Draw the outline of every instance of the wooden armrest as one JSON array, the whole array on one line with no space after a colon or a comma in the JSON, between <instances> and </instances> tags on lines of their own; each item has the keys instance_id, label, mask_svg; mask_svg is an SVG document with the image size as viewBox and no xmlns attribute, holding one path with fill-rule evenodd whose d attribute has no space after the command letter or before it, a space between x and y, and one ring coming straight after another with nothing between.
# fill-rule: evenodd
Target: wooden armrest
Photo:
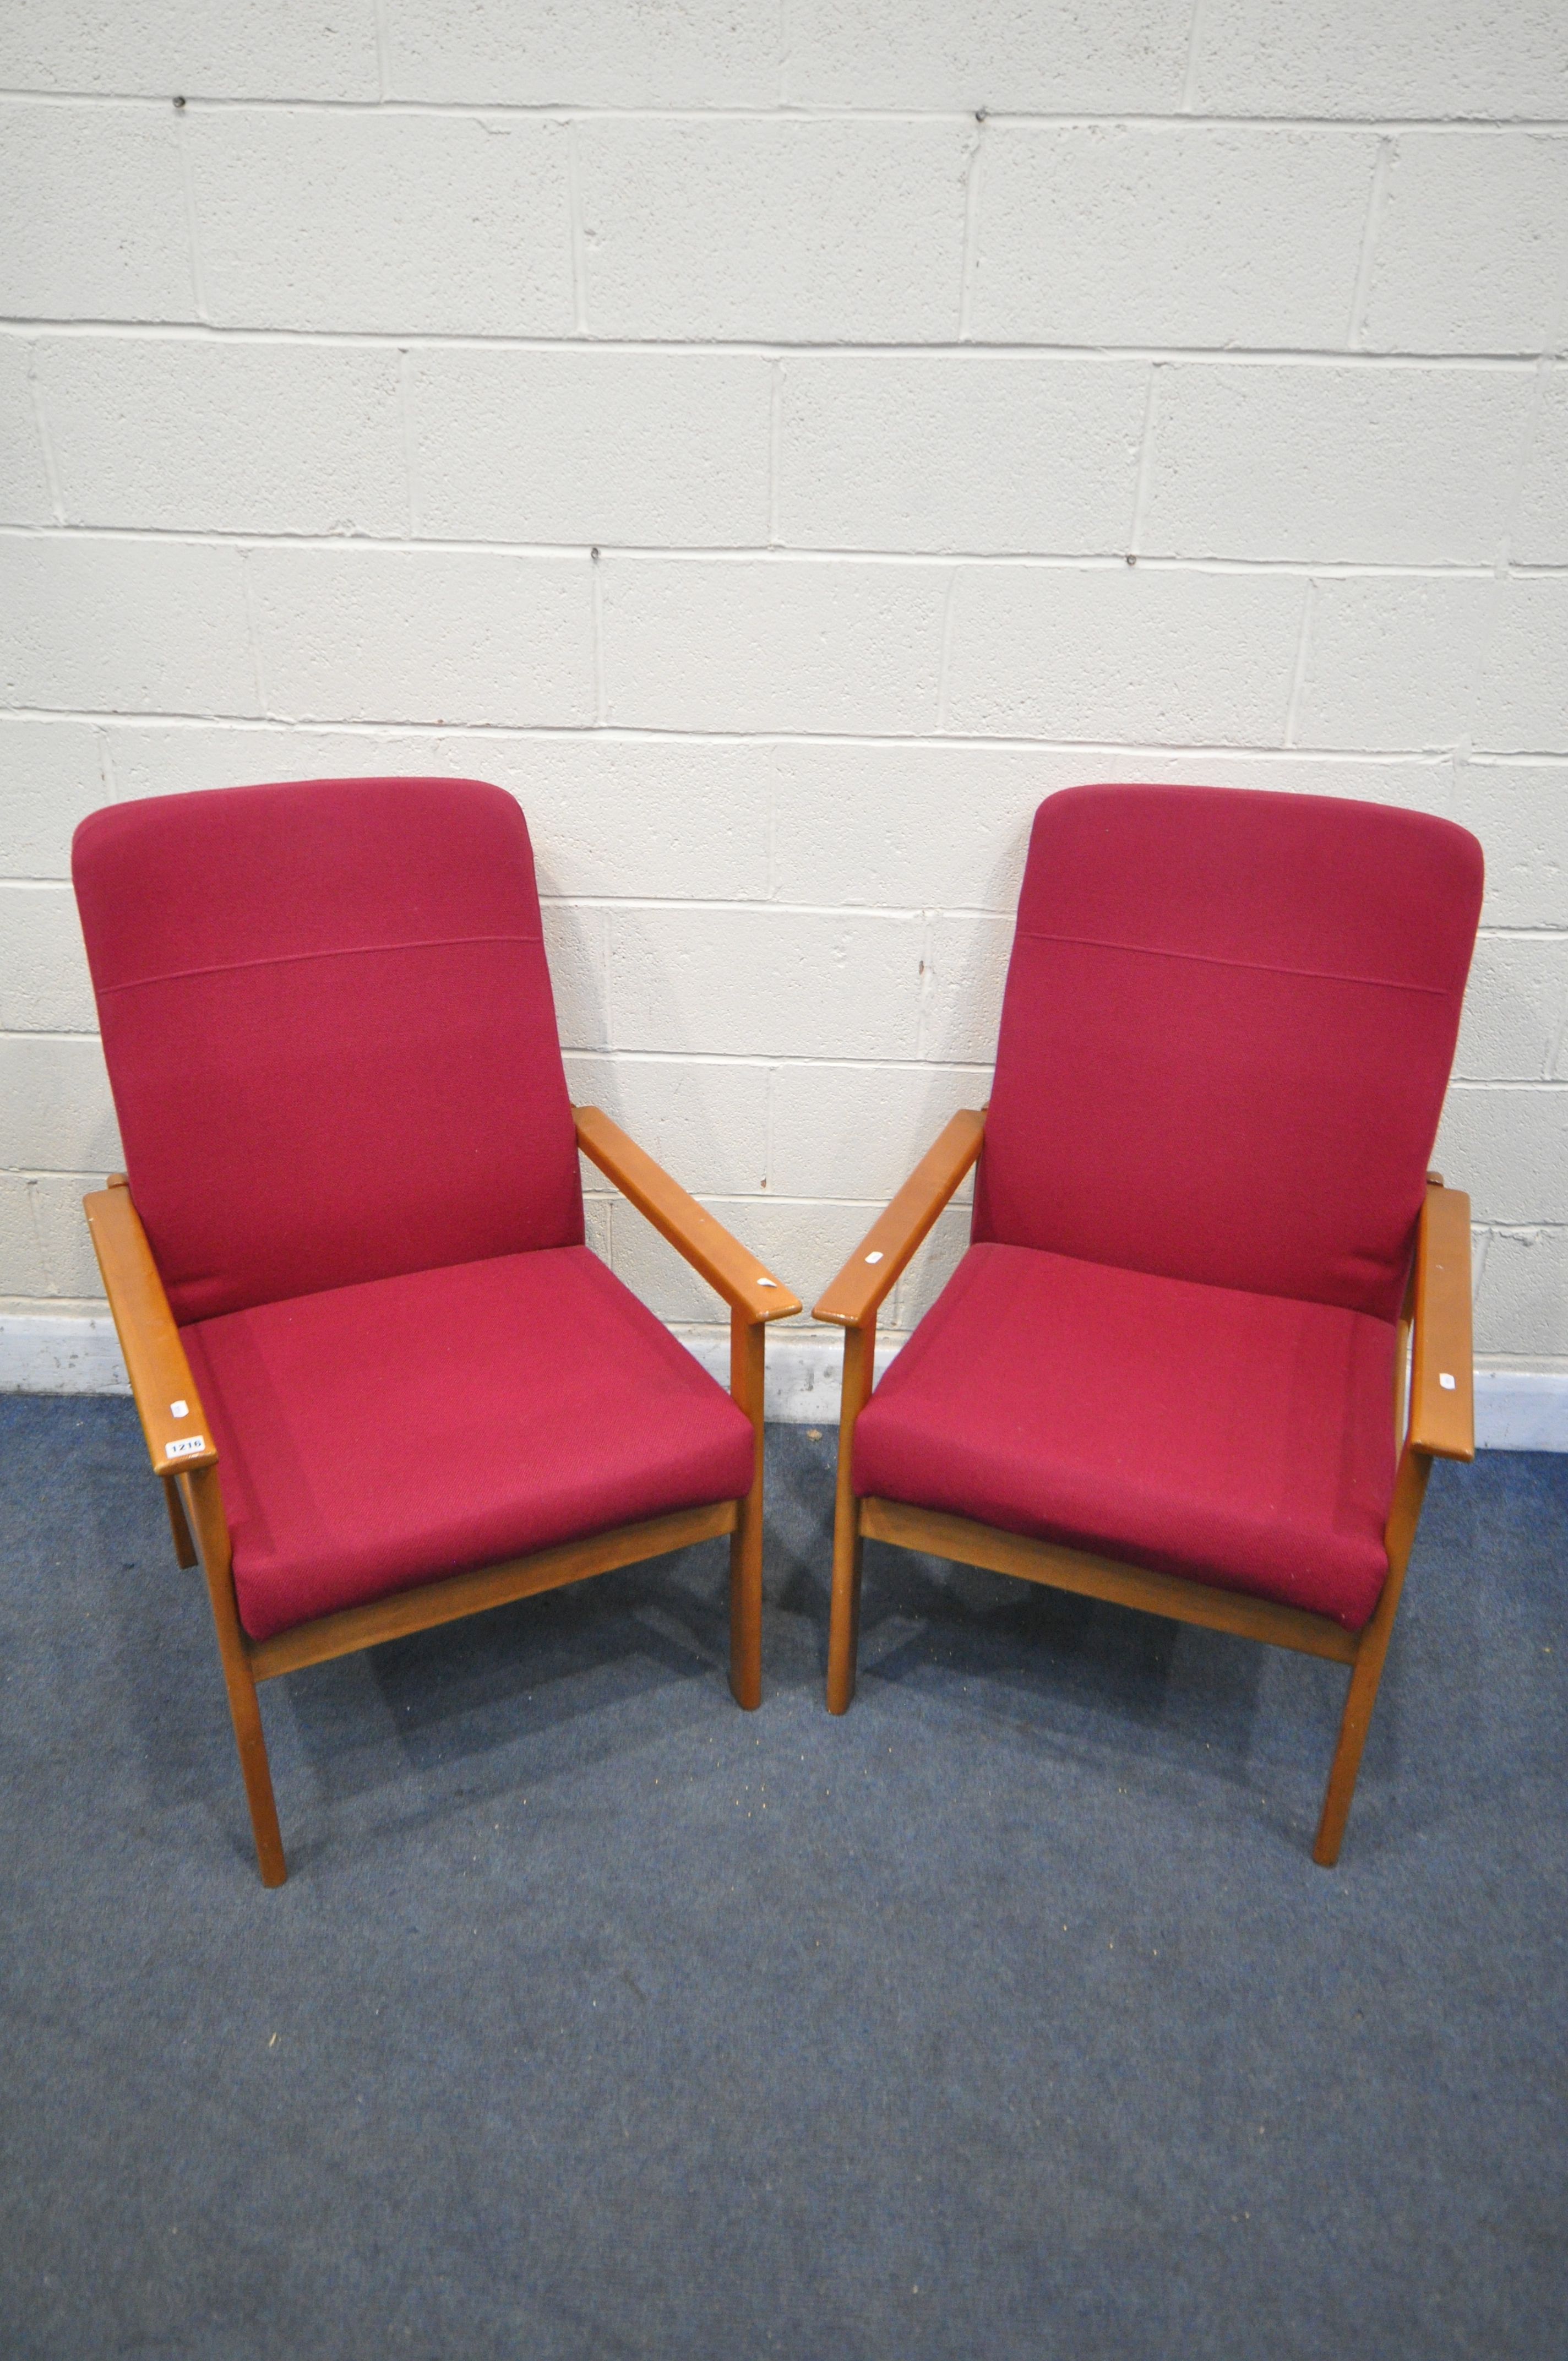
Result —
<instances>
[{"instance_id":1,"label":"wooden armrest","mask_svg":"<svg viewBox=\"0 0 1568 2361\"><path fill-rule=\"evenodd\" d=\"M802 1303L767 1268L602 1111L594 1107L574 1108L578 1147L721 1297L751 1322L765 1322L798 1313Z\"/></svg>"},{"instance_id":2,"label":"wooden armrest","mask_svg":"<svg viewBox=\"0 0 1568 2361\"><path fill-rule=\"evenodd\" d=\"M128 1188L117 1176L109 1187L84 1197L83 1203L95 1252L154 1470L160 1476L216 1463L218 1455L152 1253Z\"/></svg>"},{"instance_id":3,"label":"wooden armrest","mask_svg":"<svg viewBox=\"0 0 1568 2361\"><path fill-rule=\"evenodd\" d=\"M871 1320L979 1155L983 1141L984 1109L958 1112L849 1259L815 1307L813 1317L850 1327L860 1327Z\"/></svg>"},{"instance_id":4,"label":"wooden armrest","mask_svg":"<svg viewBox=\"0 0 1568 2361\"><path fill-rule=\"evenodd\" d=\"M1412 1327L1411 1405L1409 1437L1411 1446L1435 1455L1469 1461L1475 1456L1471 1271L1470 1201L1465 1193L1430 1182L1418 1230Z\"/></svg>"}]
</instances>

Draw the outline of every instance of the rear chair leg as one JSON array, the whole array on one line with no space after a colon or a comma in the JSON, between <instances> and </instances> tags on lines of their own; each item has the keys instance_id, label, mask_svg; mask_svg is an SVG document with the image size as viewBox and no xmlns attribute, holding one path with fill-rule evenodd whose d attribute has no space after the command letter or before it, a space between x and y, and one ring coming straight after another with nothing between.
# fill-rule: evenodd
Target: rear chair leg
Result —
<instances>
[{"instance_id":1,"label":"rear chair leg","mask_svg":"<svg viewBox=\"0 0 1568 2361\"><path fill-rule=\"evenodd\" d=\"M730 1686L737 1702L749 1711L760 1706L762 1585L765 1325L731 1312L731 1395L753 1424L753 1464L751 1488L739 1505L738 1521L730 1541Z\"/></svg>"},{"instance_id":2,"label":"rear chair leg","mask_svg":"<svg viewBox=\"0 0 1568 2361\"><path fill-rule=\"evenodd\" d=\"M851 1484L855 1422L870 1393L874 1359L875 1327L870 1323L865 1328L846 1328L839 1444L827 1697L828 1710L839 1715L847 1710L855 1693L861 1585L862 1544L860 1528L860 1504Z\"/></svg>"},{"instance_id":3,"label":"rear chair leg","mask_svg":"<svg viewBox=\"0 0 1568 2361\"><path fill-rule=\"evenodd\" d=\"M257 1687L235 1596L227 1527L215 1467L206 1466L191 1472L187 1497L201 1547L201 1556L210 1595L220 1654L254 1835L259 1872L264 1885L274 1888L285 1883L287 1870L270 1776Z\"/></svg>"},{"instance_id":4,"label":"rear chair leg","mask_svg":"<svg viewBox=\"0 0 1568 2361\"><path fill-rule=\"evenodd\" d=\"M1316 1864L1331 1868L1337 1863L1424 1495L1431 1462L1429 1455L1407 1447L1401 1459L1386 1538L1390 1570L1376 1610L1363 1631L1353 1671L1312 1855Z\"/></svg>"}]
</instances>

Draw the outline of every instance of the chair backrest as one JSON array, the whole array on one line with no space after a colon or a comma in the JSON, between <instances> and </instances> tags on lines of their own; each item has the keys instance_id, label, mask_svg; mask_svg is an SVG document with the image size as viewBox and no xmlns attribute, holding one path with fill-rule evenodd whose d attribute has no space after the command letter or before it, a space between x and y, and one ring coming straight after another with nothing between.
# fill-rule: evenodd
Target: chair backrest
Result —
<instances>
[{"instance_id":1,"label":"chair backrest","mask_svg":"<svg viewBox=\"0 0 1568 2361\"><path fill-rule=\"evenodd\" d=\"M527 830L516 801L496 787L471 781L390 778L242 787L126 803L94 813L75 833L73 875L131 1188L179 1322L409 1271L583 1240L580 1183Z\"/></svg>"},{"instance_id":2,"label":"chair backrest","mask_svg":"<svg viewBox=\"0 0 1568 2361\"><path fill-rule=\"evenodd\" d=\"M1366 803L1275 793L1189 787L1093 785L1053 795L1037 810L1018 912L974 1214L974 1236L1197 1281L1397 1316L1454 1045L1484 884L1481 848L1467 832L1440 818Z\"/></svg>"}]
</instances>

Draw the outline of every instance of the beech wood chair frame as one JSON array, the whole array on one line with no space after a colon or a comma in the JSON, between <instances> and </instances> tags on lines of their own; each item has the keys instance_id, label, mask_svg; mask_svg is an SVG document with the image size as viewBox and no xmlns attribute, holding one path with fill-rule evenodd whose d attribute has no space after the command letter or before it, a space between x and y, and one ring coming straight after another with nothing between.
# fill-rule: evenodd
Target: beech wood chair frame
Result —
<instances>
[{"instance_id":1,"label":"beech wood chair frame","mask_svg":"<svg viewBox=\"0 0 1568 2361\"><path fill-rule=\"evenodd\" d=\"M730 1307L730 1395L753 1425L754 1449L751 1486L742 1499L704 1505L598 1533L478 1570L454 1575L252 1641L241 1623L233 1577L230 1536L217 1474L218 1454L147 1235L123 1174L83 1199L88 1223L154 1471L162 1479L176 1557L184 1569L201 1565L207 1584L262 1882L279 1887L287 1874L259 1708L258 1684L292 1671L721 1535L730 1537L730 1689L748 1710L761 1702L761 1649L764 1353L766 1323L799 1312L800 1301L599 1109L574 1108L577 1146Z\"/></svg>"},{"instance_id":2,"label":"beech wood chair frame","mask_svg":"<svg viewBox=\"0 0 1568 2361\"><path fill-rule=\"evenodd\" d=\"M1469 1198L1430 1173L1399 1328L1393 1416L1398 1460L1385 1539L1389 1571L1373 1615L1359 1633L1320 1615L984 1525L961 1517L853 1492L852 1460L855 1422L872 1389L877 1311L982 1149L984 1109L958 1113L817 1303L813 1316L845 1329L827 1697L830 1712L847 1711L856 1686L863 1540L868 1538L1250 1638L1348 1665L1352 1675L1313 1850L1313 1861L1327 1868L1337 1861L1433 1456L1469 1461L1475 1454Z\"/></svg>"}]
</instances>

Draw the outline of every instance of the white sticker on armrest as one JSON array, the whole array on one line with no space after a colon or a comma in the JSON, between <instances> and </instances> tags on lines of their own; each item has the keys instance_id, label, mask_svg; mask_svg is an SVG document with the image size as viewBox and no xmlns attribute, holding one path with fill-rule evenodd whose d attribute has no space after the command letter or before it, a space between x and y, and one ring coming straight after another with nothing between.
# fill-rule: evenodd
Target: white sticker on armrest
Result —
<instances>
[{"instance_id":1,"label":"white sticker on armrest","mask_svg":"<svg viewBox=\"0 0 1568 2361\"><path fill-rule=\"evenodd\" d=\"M188 1405L182 1398L170 1403L170 1414L177 1418L185 1418L188 1414Z\"/></svg>"},{"instance_id":2,"label":"white sticker on armrest","mask_svg":"<svg viewBox=\"0 0 1568 2361\"><path fill-rule=\"evenodd\" d=\"M166 1448L166 1457L172 1459L191 1457L203 1454L207 1449L205 1439L200 1435L170 1440Z\"/></svg>"},{"instance_id":3,"label":"white sticker on armrest","mask_svg":"<svg viewBox=\"0 0 1568 2361\"><path fill-rule=\"evenodd\" d=\"M1440 1387L1446 1390L1456 1390L1456 1378L1453 1374L1446 1372L1440 1372L1439 1378Z\"/></svg>"}]
</instances>

